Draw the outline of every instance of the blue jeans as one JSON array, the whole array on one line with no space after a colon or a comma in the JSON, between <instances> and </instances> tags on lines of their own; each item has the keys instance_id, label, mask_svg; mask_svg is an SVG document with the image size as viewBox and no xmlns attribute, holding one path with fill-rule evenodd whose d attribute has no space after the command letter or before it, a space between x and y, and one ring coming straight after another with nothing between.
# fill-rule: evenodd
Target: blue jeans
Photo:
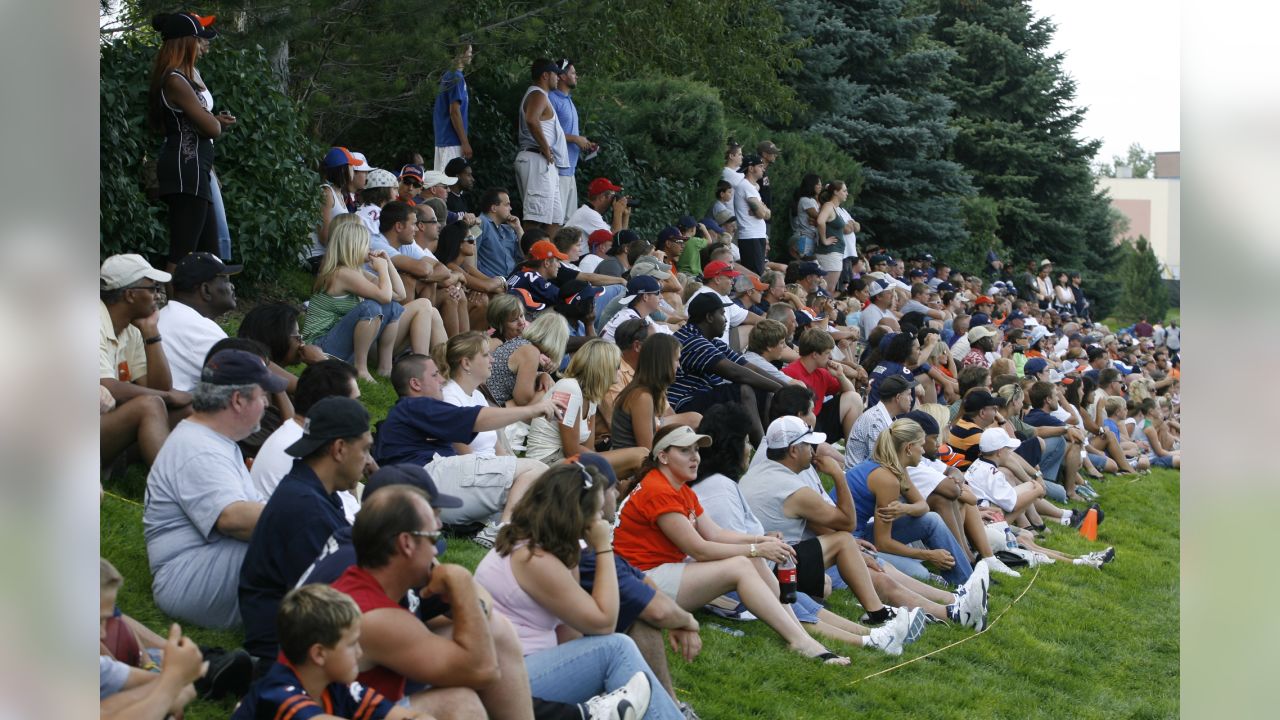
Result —
<instances>
[{"instance_id":1,"label":"blue jeans","mask_svg":"<svg viewBox=\"0 0 1280 720\"><path fill-rule=\"evenodd\" d=\"M231 238L219 182L215 173L211 169L210 176L210 183L212 207L215 221L219 252L219 257L225 261L231 261Z\"/></svg>"},{"instance_id":2,"label":"blue jeans","mask_svg":"<svg viewBox=\"0 0 1280 720\"><path fill-rule=\"evenodd\" d=\"M1067 446L1065 438L1058 435L1058 437L1043 438L1044 450L1040 460L1039 469L1046 480L1051 481L1056 481L1061 467L1065 459Z\"/></svg>"},{"instance_id":3,"label":"blue jeans","mask_svg":"<svg viewBox=\"0 0 1280 720\"><path fill-rule=\"evenodd\" d=\"M404 307L395 301L382 305L373 300L365 299L344 316L325 334L319 337L315 343L327 354L343 360L348 363L354 363L354 333L357 323L372 318L381 318L381 323L374 341L375 345L383 329L390 323L398 320L404 311Z\"/></svg>"},{"instance_id":4,"label":"blue jeans","mask_svg":"<svg viewBox=\"0 0 1280 720\"><path fill-rule=\"evenodd\" d=\"M682 720L683 715L653 673L630 637L618 633L607 635L585 637L524 656L533 697L565 703L581 703L596 695L622 687L637 672L644 672L649 679L651 694L649 708L643 717L664 720Z\"/></svg>"},{"instance_id":5,"label":"blue jeans","mask_svg":"<svg viewBox=\"0 0 1280 720\"><path fill-rule=\"evenodd\" d=\"M1067 503L1067 494L1064 486L1056 482L1049 480L1045 480L1046 496L1051 502L1063 503Z\"/></svg>"},{"instance_id":6,"label":"blue jeans","mask_svg":"<svg viewBox=\"0 0 1280 720\"><path fill-rule=\"evenodd\" d=\"M951 569L938 573L951 585L960 585L967 581L972 572L972 567L966 554L940 516L935 512L931 511L918 518L904 515L893 521L891 534L894 540L903 543L909 543L920 540L930 549L945 549L951 554L955 562ZM890 554L881 552L880 557L909 575L917 577L916 573L905 568L898 562L899 558ZM901 558L909 563L923 567L920 561L909 558Z\"/></svg>"}]
</instances>

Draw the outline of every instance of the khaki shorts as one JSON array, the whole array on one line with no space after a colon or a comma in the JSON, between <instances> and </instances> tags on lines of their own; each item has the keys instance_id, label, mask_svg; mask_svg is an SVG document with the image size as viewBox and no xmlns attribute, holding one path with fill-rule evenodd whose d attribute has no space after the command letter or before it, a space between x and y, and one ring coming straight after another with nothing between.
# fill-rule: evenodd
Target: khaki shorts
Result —
<instances>
[{"instance_id":1,"label":"khaki shorts","mask_svg":"<svg viewBox=\"0 0 1280 720\"><path fill-rule=\"evenodd\" d=\"M517 154L514 165L519 190L523 205L522 219L547 224L560 224L564 218L564 209L561 203L558 172L555 165L547 162L545 158L537 153L529 151L522 151Z\"/></svg>"},{"instance_id":2,"label":"khaki shorts","mask_svg":"<svg viewBox=\"0 0 1280 720\"><path fill-rule=\"evenodd\" d=\"M678 594L682 580L683 573L687 563L680 562L678 563L668 563L657 566L645 572L646 577L650 578L661 591L673 600L677 599Z\"/></svg>"},{"instance_id":3,"label":"khaki shorts","mask_svg":"<svg viewBox=\"0 0 1280 720\"><path fill-rule=\"evenodd\" d=\"M425 466L440 492L459 497L463 502L463 507L442 509L438 513L442 523L453 525L464 525L472 523L484 523L490 520L496 521L505 505L510 488L515 478L516 460L515 456L480 456L472 454L450 456L438 456Z\"/></svg>"}]
</instances>

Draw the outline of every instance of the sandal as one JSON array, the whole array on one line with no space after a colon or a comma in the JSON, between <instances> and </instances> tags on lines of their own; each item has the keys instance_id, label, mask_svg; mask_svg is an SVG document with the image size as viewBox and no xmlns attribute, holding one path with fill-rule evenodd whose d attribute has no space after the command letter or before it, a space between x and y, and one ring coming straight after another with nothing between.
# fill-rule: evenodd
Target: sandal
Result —
<instances>
[{"instance_id":1,"label":"sandal","mask_svg":"<svg viewBox=\"0 0 1280 720\"><path fill-rule=\"evenodd\" d=\"M835 652L827 651L818 655L809 657L820 661L825 665L846 666L850 664L849 658L837 655Z\"/></svg>"}]
</instances>

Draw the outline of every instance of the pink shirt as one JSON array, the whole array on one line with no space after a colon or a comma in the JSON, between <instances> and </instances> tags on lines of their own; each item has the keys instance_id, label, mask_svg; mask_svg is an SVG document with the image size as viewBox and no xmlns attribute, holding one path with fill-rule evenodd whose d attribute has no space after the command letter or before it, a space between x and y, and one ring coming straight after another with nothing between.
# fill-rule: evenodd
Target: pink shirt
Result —
<instances>
[{"instance_id":1,"label":"pink shirt","mask_svg":"<svg viewBox=\"0 0 1280 720\"><path fill-rule=\"evenodd\" d=\"M492 595L496 609L509 619L514 626L523 648L523 654L528 655L557 646L556 627L563 623L540 605L520 587L511 569L511 555L501 556L494 550L490 550L476 568L473 578Z\"/></svg>"}]
</instances>

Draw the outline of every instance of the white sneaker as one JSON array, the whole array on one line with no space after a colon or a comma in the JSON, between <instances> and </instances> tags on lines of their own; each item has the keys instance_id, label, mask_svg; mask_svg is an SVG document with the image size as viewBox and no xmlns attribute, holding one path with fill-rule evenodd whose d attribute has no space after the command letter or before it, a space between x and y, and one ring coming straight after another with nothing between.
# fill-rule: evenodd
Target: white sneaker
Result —
<instances>
[{"instance_id":1,"label":"white sneaker","mask_svg":"<svg viewBox=\"0 0 1280 720\"><path fill-rule=\"evenodd\" d=\"M615 690L589 699L585 704L589 713L588 720L638 720L643 717L649 705L651 688L647 677L643 672L637 672L625 685Z\"/></svg>"},{"instance_id":2,"label":"white sneaker","mask_svg":"<svg viewBox=\"0 0 1280 720\"><path fill-rule=\"evenodd\" d=\"M989 570L986 564L980 562L965 585L966 592L958 598L958 621L963 625L972 628L976 631L982 631L986 625L988 604Z\"/></svg>"},{"instance_id":3,"label":"white sneaker","mask_svg":"<svg viewBox=\"0 0 1280 720\"><path fill-rule=\"evenodd\" d=\"M910 621L907 613L898 613L894 618L879 627L871 629L870 635L865 637L863 647L879 650L891 656L898 656L902 654L903 646L910 628Z\"/></svg>"},{"instance_id":4,"label":"white sneaker","mask_svg":"<svg viewBox=\"0 0 1280 720\"><path fill-rule=\"evenodd\" d=\"M1039 552L1033 552L1030 564L1033 566L1054 564L1056 560L1049 556Z\"/></svg>"},{"instance_id":5,"label":"white sneaker","mask_svg":"<svg viewBox=\"0 0 1280 720\"><path fill-rule=\"evenodd\" d=\"M895 612L906 617L908 630L903 644L910 644L916 641L921 635L927 622L926 617L927 614L921 608L909 608L900 606L895 608Z\"/></svg>"},{"instance_id":6,"label":"white sneaker","mask_svg":"<svg viewBox=\"0 0 1280 720\"><path fill-rule=\"evenodd\" d=\"M497 523L490 521L485 524L483 528L472 537L473 541L485 548L492 549L496 541L496 537L501 526L501 523Z\"/></svg>"},{"instance_id":7,"label":"white sneaker","mask_svg":"<svg viewBox=\"0 0 1280 720\"><path fill-rule=\"evenodd\" d=\"M991 556L982 559L980 563L987 565L989 571L1003 574L1014 577L1020 577L1020 573L1010 568L996 556Z\"/></svg>"}]
</instances>

